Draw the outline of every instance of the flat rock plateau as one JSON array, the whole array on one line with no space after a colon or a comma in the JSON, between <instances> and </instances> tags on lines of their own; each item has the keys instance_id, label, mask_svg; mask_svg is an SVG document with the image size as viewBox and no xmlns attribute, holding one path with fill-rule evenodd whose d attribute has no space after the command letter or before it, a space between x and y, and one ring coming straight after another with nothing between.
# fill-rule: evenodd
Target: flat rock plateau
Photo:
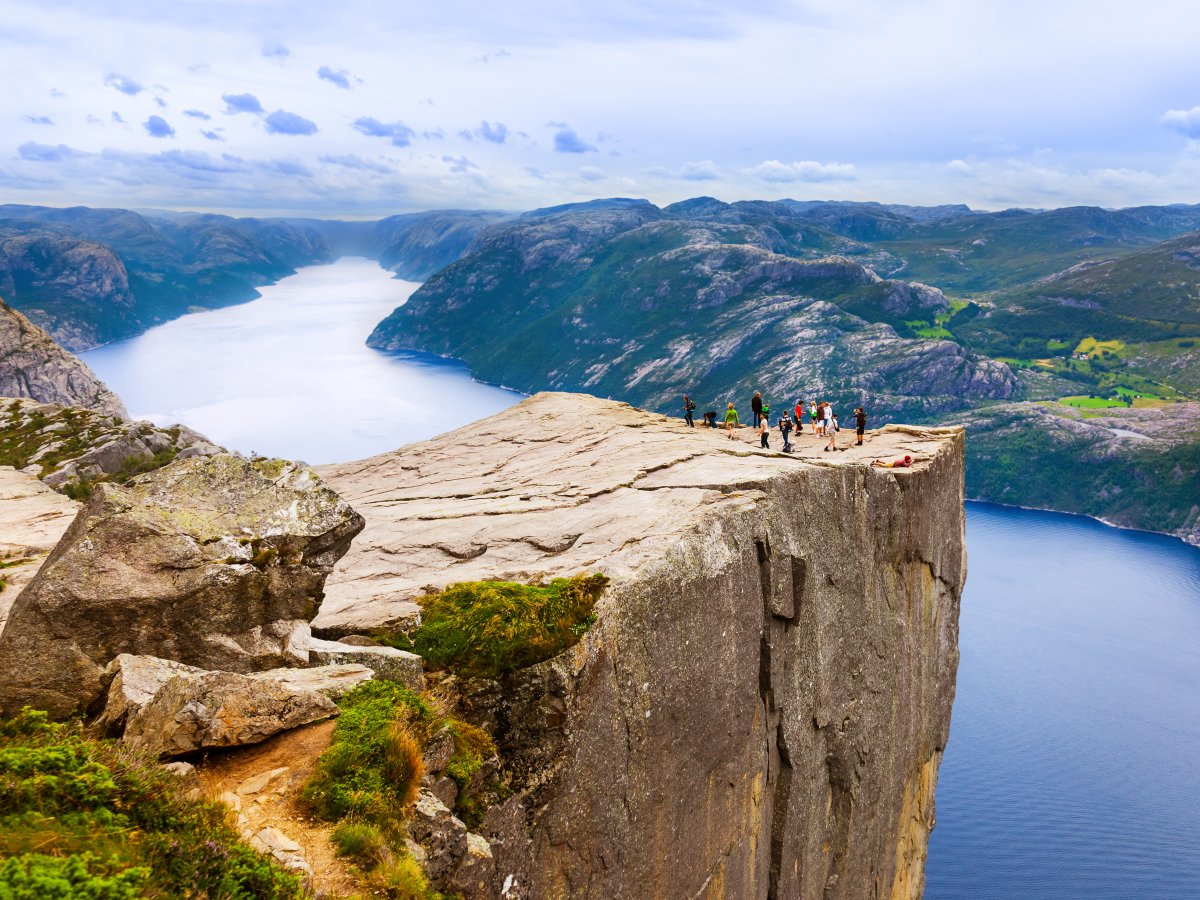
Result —
<instances>
[{"instance_id":1,"label":"flat rock plateau","mask_svg":"<svg viewBox=\"0 0 1200 900\"><path fill-rule=\"evenodd\" d=\"M965 574L962 430L896 427L868 432L865 445L828 453L812 434L798 437L794 454L761 449L747 427L736 438L584 394L539 394L498 416L369 460L320 468L321 478L362 514L367 526L332 572L313 630L325 638L418 622L420 595L454 582L486 579L533 580L598 571L612 579L596 609L599 618L575 648L504 680L497 695L465 698L493 727L507 766L515 772L513 796L489 811L481 829L496 857L494 895L538 897L920 897L938 766L948 734L957 660L958 607ZM910 469L874 469L870 460L913 456ZM855 441L849 429L838 436L843 448Z\"/></svg>"}]
</instances>

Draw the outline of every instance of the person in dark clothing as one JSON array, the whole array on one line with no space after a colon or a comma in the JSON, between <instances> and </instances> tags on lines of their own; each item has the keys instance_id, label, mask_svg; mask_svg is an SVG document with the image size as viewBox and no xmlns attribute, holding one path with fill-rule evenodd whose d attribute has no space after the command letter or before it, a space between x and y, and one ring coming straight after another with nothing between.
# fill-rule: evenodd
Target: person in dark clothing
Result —
<instances>
[{"instance_id":1,"label":"person in dark clothing","mask_svg":"<svg viewBox=\"0 0 1200 900\"><path fill-rule=\"evenodd\" d=\"M715 410L709 410L704 413L702 419L709 427L715 429L719 427L716 422L716 416L717 414Z\"/></svg>"},{"instance_id":2,"label":"person in dark clothing","mask_svg":"<svg viewBox=\"0 0 1200 900\"><path fill-rule=\"evenodd\" d=\"M867 414L862 406L854 409L857 439L856 445L863 446L863 440L867 419Z\"/></svg>"},{"instance_id":3,"label":"person in dark clothing","mask_svg":"<svg viewBox=\"0 0 1200 900\"><path fill-rule=\"evenodd\" d=\"M790 435L793 429L793 424L786 411L780 418L778 427L780 429L783 441L783 452L787 453L791 452Z\"/></svg>"},{"instance_id":4,"label":"person in dark clothing","mask_svg":"<svg viewBox=\"0 0 1200 900\"><path fill-rule=\"evenodd\" d=\"M694 428L693 412L696 408L696 404L685 394L683 399L684 399L685 420L689 426Z\"/></svg>"},{"instance_id":5,"label":"person in dark clothing","mask_svg":"<svg viewBox=\"0 0 1200 900\"><path fill-rule=\"evenodd\" d=\"M761 397L761 393L756 391L751 404L754 417L754 421L753 423L756 428L759 425L762 414L763 402Z\"/></svg>"}]
</instances>

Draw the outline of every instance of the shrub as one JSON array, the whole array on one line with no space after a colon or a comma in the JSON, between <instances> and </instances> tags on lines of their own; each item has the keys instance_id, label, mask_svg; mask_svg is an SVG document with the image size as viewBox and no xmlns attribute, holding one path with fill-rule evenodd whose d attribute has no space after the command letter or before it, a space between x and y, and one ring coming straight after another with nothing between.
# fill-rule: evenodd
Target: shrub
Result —
<instances>
[{"instance_id":1,"label":"shrub","mask_svg":"<svg viewBox=\"0 0 1200 900\"><path fill-rule=\"evenodd\" d=\"M305 797L321 817L335 821L349 816L387 828L402 819L404 806L415 799L423 772L420 751L420 739L428 734L436 715L427 702L399 684L383 681L369 681L357 687L340 701L342 712L335 727L330 746L320 757L314 772L304 790Z\"/></svg>"},{"instance_id":2,"label":"shrub","mask_svg":"<svg viewBox=\"0 0 1200 900\"><path fill-rule=\"evenodd\" d=\"M336 847L337 855L342 856L358 857L374 860L382 858L388 843L379 827L369 823L346 821L334 828L330 838Z\"/></svg>"},{"instance_id":3,"label":"shrub","mask_svg":"<svg viewBox=\"0 0 1200 900\"><path fill-rule=\"evenodd\" d=\"M398 900L431 900L440 896L431 890L421 866L412 857L402 856L394 860L383 864L375 871L375 881L388 897Z\"/></svg>"},{"instance_id":4,"label":"shrub","mask_svg":"<svg viewBox=\"0 0 1200 900\"><path fill-rule=\"evenodd\" d=\"M422 599L422 625L412 636L412 648L436 668L447 668L465 676L491 678L544 661L576 643L595 620L593 608L608 579L602 575L580 575L553 580L548 586L526 585L513 582L467 582L450 585L444 591Z\"/></svg>"},{"instance_id":5,"label":"shrub","mask_svg":"<svg viewBox=\"0 0 1200 900\"><path fill-rule=\"evenodd\" d=\"M87 738L79 726L51 724L44 713L28 710L0 726L0 857L0 897L70 897L121 898L132 896L239 898L292 898L305 896L300 879L244 844L226 821L226 807L186 797L183 780L162 768L155 759L114 742Z\"/></svg>"}]
</instances>

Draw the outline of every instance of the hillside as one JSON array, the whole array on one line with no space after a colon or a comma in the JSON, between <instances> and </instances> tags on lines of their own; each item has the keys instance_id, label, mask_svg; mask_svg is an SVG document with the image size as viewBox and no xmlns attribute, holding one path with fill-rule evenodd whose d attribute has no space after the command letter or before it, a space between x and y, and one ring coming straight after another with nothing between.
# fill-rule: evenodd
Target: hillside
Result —
<instances>
[{"instance_id":1,"label":"hillside","mask_svg":"<svg viewBox=\"0 0 1200 900\"><path fill-rule=\"evenodd\" d=\"M345 222L304 219L235 218L221 215L77 207L69 209L8 205L0 207L0 294L69 349L79 351L134 335L191 311L244 302L258 296L258 288L294 273L297 267L328 262L342 254L370 256L402 278L421 279L459 257L481 229L505 214L480 211L436 211L393 217L376 222Z\"/></svg>"},{"instance_id":2,"label":"hillside","mask_svg":"<svg viewBox=\"0 0 1200 900\"><path fill-rule=\"evenodd\" d=\"M844 246L828 233L769 218L735 209L684 209L684 218L641 201L609 201L533 212L483 232L465 259L435 275L373 332L367 344L380 349L414 349L464 358L479 377L528 391L546 388L593 391L659 409L673 409L686 391L703 406L721 407L762 387L789 400L818 393L870 398L873 406L896 414L937 413L975 400L1011 398L1019 382L1004 364L972 356L950 341L900 336L890 322L947 313L951 306L941 292L923 285L882 279L851 257L818 255L824 245ZM808 246L807 259L776 251Z\"/></svg>"}]
</instances>

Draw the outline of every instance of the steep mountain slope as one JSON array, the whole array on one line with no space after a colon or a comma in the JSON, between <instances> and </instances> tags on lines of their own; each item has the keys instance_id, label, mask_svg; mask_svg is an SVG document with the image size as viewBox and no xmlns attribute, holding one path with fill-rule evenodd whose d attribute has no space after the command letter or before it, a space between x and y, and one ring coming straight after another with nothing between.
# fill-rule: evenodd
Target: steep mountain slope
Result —
<instances>
[{"instance_id":1,"label":"steep mountain slope","mask_svg":"<svg viewBox=\"0 0 1200 900\"><path fill-rule=\"evenodd\" d=\"M866 398L882 411L930 414L981 399L1007 399L1017 391L1017 378L1001 363L972 357L951 341L901 338L887 320L943 313L950 307L941 292L925 286L885 280L844 255L802 259L775 250L804 248L811 257L824 246L840 246L837 236L788 221L790 214L763 218L762 210L707 202L660 210L645 201L608 201L539 211L484 231L467 257L437 274L376 329L367 343L381 349L417 349L465 358L480 377L529 391L545 387L586 390L670 410L685 391L703 404L715 405L764 387L782 400L819 393L856 401Z\"/></svg>"},{"instance_id":2,"label":"steep mountain slope","mask_svg":"<svg viewBox=\"0 0 1200 900\"><path fill-rule=\"evenodd\" d=\"M8 299L70 349L81 350L137 333L196 308L211 308L257 297L257 288L294 272L296 266L331 260L332 255L320 234L281 222L207 215L187 215L153 220L127 210L67 209L0 206L0 288L8 292Z\"/></svg>"},{"instance_id":3,"label":"steep mountain slope","mask_svg":"<svg viewBox=\"0 0 1200 900\"><path fill-rule=\"evenodd\" d=\"M62 348L43 330L0 300L0 397L27 398L43 403L52 403L80 407L124 420L129 418L120 399L104 385L82 361Z\"/></svg>"}]
</instances>

